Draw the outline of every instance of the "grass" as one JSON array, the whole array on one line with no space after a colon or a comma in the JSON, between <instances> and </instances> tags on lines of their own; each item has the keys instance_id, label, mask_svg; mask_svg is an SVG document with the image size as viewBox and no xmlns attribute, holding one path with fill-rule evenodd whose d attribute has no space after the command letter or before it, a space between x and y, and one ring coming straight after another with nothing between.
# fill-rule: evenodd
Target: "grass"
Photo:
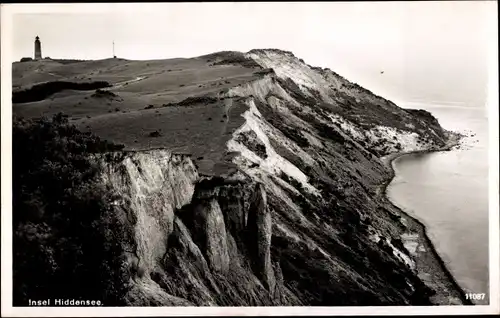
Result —
<instances>
[{"instance_id":1,"label":"grass","mask_svg":"<svg viewBox=\"0 0 500 318\"><path fill-rule=\"evenodd\" d=\"M197 104L190 107L167 107L155 109L132 111L128 113L112 113L108 115L85 119L87 123L76 122L84 131L91 131L104 138L124 144L127 149L168 148L173 151L190 152L194 158L205 157L199 164L202 173L210 174L215 173L224 173L223 168L220 172L218 168L224 166L223 156L225 152L225 144L229 139L234 131L243 123L243 119L240 115L246 110L246 106L235 101L229 112L230 121L227 123L214 120L210 121L209 118L221 118L225 113L225 109L221 103L207 105ZM149 136L149 132L161 130L161 135ZM84 127L90 125L90 129Z\"/></svg>"},{"instance_id":2,"label":"grass","mask_svg":"<svg viewBox=\"0 0 500 318\"><path fill-rule=\"evenodd\" d=\"M256 78L255 69L241 66L224 64L211 66L201 58L144 61L133 61L118 59L70 62L51 60L17 63L13 63L13 81L18 90L41 81L65 80L92 81L107 81L112 84L130 81L127 85L109 88L105 91L91 92L72 90L64 90L54 94L47 98L20 104L14 102L13 113L28 118L49 117L61 112L69 116L70 121L85 131L90 131L106 139L125 144L128 149L143 149L161 147L190 152L196 157L204 157L198 163L203 174L225 173L234 168L224 159L225 143L231 136L232 132L242 124L241 113L247 109L241 102L234 102L228 113L226 109L226 101L221 101L214 97L221 91ZM161 130L161 134L151 137L147 134ZM139 77L144 79L135 81Z\"/></svg>"}]
</instances>

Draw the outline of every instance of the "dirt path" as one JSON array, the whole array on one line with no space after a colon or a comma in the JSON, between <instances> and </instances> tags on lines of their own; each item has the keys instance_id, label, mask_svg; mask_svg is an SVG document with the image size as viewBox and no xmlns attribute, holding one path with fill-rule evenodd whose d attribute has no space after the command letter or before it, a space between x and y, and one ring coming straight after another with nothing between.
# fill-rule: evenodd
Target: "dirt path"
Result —
<instances>
[{"instance_id":1,"label":"dirt path","mask_svg":"<svg viewBox=\"0 0 500 318\"><path fill-rule=\"evenodd\" d=\"M131 83L137 82L143 80L147 78L146 76L139 76L132 80L125 81L117 83L113 85L112 89L120 88Z\"/></svg>"},{"instance_id":2,"label":"dirt path","mask_svg":"<svg viewBox=\"0 0 500 318\"><path fill-rule=\"evenodd\" d=\"M34 72L37 73L41 74L45 74L56 77L60 78L64 78L64 76L52 73L53 72L46 72L48 71L38 69L34 69Z\"/></svg>"}]
</instances>

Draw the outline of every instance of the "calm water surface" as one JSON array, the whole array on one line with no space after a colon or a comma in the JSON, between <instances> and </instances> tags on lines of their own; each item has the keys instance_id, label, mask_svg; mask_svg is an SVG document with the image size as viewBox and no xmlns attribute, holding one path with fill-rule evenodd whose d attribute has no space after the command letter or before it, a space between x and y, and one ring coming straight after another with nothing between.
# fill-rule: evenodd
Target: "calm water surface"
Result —
<instances>
[{"instance_id":1,"label":"calm water surface","mask_svg":"<svg viewBox=\"0 0 500 318\"><path fill-rule=\"evenodd\" d=\"M431 240L457 282L466 292L477 293L486 293L486 299L475 303L480 304L488 304L489 279L488 272L488 126L486 110L478 107L442 105L402 104L407 108L421 108L431 112L445 129L472 132L475 136L465 137L465 149L437 153L402 156L394 162L396 176L388 188L388 195L394 203L418 218L426 225Z\"/></svg>"}]
</instances>

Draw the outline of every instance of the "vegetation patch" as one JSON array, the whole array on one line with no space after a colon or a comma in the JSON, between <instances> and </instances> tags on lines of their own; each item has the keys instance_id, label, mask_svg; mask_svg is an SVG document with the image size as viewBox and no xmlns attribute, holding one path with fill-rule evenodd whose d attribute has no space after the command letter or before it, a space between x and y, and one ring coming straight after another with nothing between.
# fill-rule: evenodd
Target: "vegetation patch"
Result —
<instances>
[{"instance_id":1,"label":"vegetation patch","mask_svg":"<svg viewBox=\"0 0 500 318\"><path fill-rule=\"evenodd\" d=\"M161 135L160 131L156 130L151 132L147 135L150 137L160 137Z\"/></svg>"},{"instance_id":2,"label":"vegetation patch","mask_svg":"<svg viewBox=\"0 0 500 318\"><path fill-rule=\"evenodd\" d=\"M128 276L123 266L121 242L129 232L116 217L111 207L112 195L98 182L101 167L90 158L95 154L124 149L122 145L116 145L102 140L91 134L78 131L75 126L69 125L66 117L59 113L51 119L26 120L14 118L13 125L13 301L15 306L28 306L28 299L99 299L106 305L122 305L127 286Z\"/></svg>"},{"instance_id":3,"label":"vegetation patch","mask_svg":"<svg viewBox=\"0 0 500 318\"><path fill-rule=\"evenodd\" d=\"M241 143L246 146L249 150L253 152L257 155L263 159L267 159L267 154L265 145L259 140L257 134L253 131L249 131L238 134L236 138L236 141Z\"/></svg>"},{"instance_id":4,"label":"vegetation patch","mask_svg":"<svg viewBox=\"0 0 500 318\"><path fill-rule=\"evenodd\" d=\"M64 65L78 63L87 62L90 60L86 60L70 59L51 59L54 61Z\"/></svg>"},{"instance_id":5,"label":"vegetation patch","mask_svg":"<svg viewBox=\"0 0 500 318\"><path fill-rule=\"evenodd\" d=\"M246 57L244 53L232 51L225 51L216 53L211 57L218 59L218 61L213 63L213 65L233 65L246 67L251 68L256 68L263 69L260 65L252 59Z\"/></svg>"},{"instance_id":6,"label":"vegetation patch","mask_svg":"<svg viewBox=\"0 0 500 318\"><path fill-rule=\"evenodd\" d=\"M107 90L97 89L94 94L91 95L91 97L96 98L104 98L113 99L119 96L112 92Z\"/></svg>"},{"instance_id":7,"label":"vegetation patch","mask_svg":"<svg viewBox=\"0 0 500 318\"><path fill-rule=\"evenodd\" d=\"M280 130L285 136L295 142L298 146L302 148L306 148L310 146L310 144L307 138L302 135L301 130L292 128L284 124L284 121L275 120L274 118L271 118L267 121L270 123L276 128Z\"/></svg>"},{"instance_id":8,"label":"vegetation patch","mask_svg":"<svg viewBox=\"0 0 500 318\"><path fill-rule=\"evenodd\" d=\"M276 78L280 86L284 88L291 96L291 97L302 104L309 106L314 106L317 102L318 101L314 98L305 94L300 88L292 79L288 78L284 79L280 78Z\"/></svg>"},{"instance_id":9,"label":"vegetation patch","mask_svg":"<svg viewBox=\"0 0 500 318\"><path fill-rule=\"evenodd\" d=\"M444 140L446 140L446 136L444 131L441 127L437 119L429 112L425 110L419 109L405 109L405 111L418 118L422 120L428 124L430 128L434 130L437 134L440 137ZM421 129L422 128L423 128L419 121L417 119L416 122L416 127Z\"/></svg>"},{"instance_id":10,"label":"vegetation patch","mask_svg":"<svg viewBox=\"0 0 500 318\"><path fill-rule=\"evenodd\" d=\"M206 105L215 103L219 100L215 97L209 96L196 96L194 97L189 97L177 103L177 105L182 106L188 106L196 104L204 104Z\"/></svg>"},{"instance_id":11,"label":"vegetation patch","mask_svg":"<svg viewBox=\"0 0 500 318\"><path fill-rule=\"evenodd\" d=\"M263 75L276 74L273 68L268 68L254 72L255 75Z\"/></svg>"},{"instance_id":12,"label":"vegetation patch","mask_svg":"<svg viewBox=\"0 0 500 318\"><path fill-rule=\"evenodd\" d=\"M319 122L314 122L313 125L318 131L319 135L324 138L327 139L334 141L338 143L343 143L345 142L345 138L337 130L330 126L326 124Z\"/></svg>"},{"instance_id":13,"label":"vegetation patch","mask_svg":"<svg viewBox=\"0 0 500 318\"><path fill-rule=\"evenodd\" d=\"M27 89L13 92L12 101L14 103L23 103L40 101L45 99L49 97L54 94L63 90L93 90L102 88L111 87L110 83L104 81L86 82L79 83L75 82L59 81L54 81L52 82L48 82L35 85Z\"/></svg>"}]
</instances>

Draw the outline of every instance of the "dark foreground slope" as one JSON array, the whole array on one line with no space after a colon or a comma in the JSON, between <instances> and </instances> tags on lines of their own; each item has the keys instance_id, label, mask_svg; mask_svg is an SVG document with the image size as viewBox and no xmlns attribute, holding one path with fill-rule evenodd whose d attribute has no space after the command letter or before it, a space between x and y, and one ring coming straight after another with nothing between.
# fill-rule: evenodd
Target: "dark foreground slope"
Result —
<instances>
[{"instance_id":1,"label":"dark foreground slope","mask_svg":"<svg viewBox=\"0 0 500 318\"><path fill-rule=\"evenodd\" d=\"M218 305L222 306L289 305L420 305L435 303L460 303L460 294L446 278L443 268L438 266L429 271L435 282L432 290L423 283L416 256L405 246L405 238L410 230L401 213L380 196L380 186L391 177L391 171L380 161L381 156L399 151L439 148L446 143L448 137L433 116L423 111L404 110L328 70L310 67L288 52L273 50L254 50L247 53L223 52L192 59L153 61L108 60L52 65L45 72L66 78L86 71L87 80L105 80L114 85L106 92L62 91L45 100L14 105L14 113L30 117L64 111L77 126L125 147L119 151L89 151L85 158L97 168L92 176L93 187L100 186L107 195L99 198L105 212L87 215L102 240L114 250L101 252L115 262L115 275L94 287L106 305ZM35 292L78 295L70 278L82 265L90 273L98 273L101 265L93 263L87 248L75 247L69 254L53 258L54 275L64 278L54 291L43 283L36 285L20 273L13 283L26 289L15 294L20 305ZM47 223L43 216L23 219L40 234L43 229L51 239L38 255L47 262L55 246L64 250L68 223ZM73 218L72 213L84 213L69 206L57 209L63 218ZM14 266L23 270L27 255L14 257ZM80 142L67 135L61 142L66 145ZM18 79L18 89L29 89L29 83ZM76 223L74 230L78 234L85 227ZM24 207L17 206L13 213L23 213ZM43 215L49 217L56 210L48 209ZM20 235L27 230L17 224Z\"/></svg>"}]
</instances>

